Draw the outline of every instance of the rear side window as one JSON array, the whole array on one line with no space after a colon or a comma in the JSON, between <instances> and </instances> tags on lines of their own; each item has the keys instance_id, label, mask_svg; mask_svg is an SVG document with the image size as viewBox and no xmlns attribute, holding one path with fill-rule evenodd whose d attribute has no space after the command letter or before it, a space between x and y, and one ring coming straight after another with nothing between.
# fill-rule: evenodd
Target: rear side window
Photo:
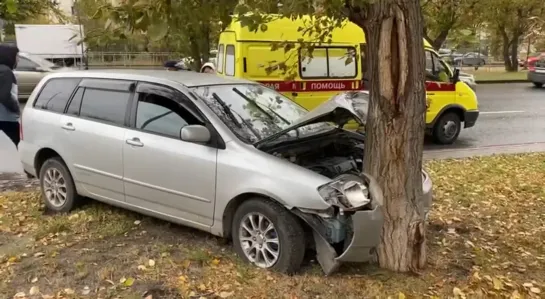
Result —
<instances>
[{"instance_id":1,"label":"rear side window","mask_svg":"<svg viewBox=\"0 0 545 299\"><path fill-rule=\"evenodd\" d=\"M80 116L83 117L93 119L118 125L124 125L126 113L131 94L127 91L106 90L90 88L86 88L83 95L80 111Z\"/></svg>"},{"instance_id":2,"label":"rear side window","mask_svg":"<svg viewBox=\"0 0 545 299\"><path fill-rule=\"evenodd\" d=\"M218 48L217 61L217 72L219 73L223 73L224 57L224 45L222 44L220 44Z\"/></svg>"},{"instance_id":3,"label":"rear side window","mask_svg":"<svg viewBox=\"0 0 545 299\"><path fill-rule=\"evenodd\" d=\"M235 49L234 45L228 45L226 46L225 63L225 75L228 76L234 76L235 74Z\"/></svg>"},{"instance_id":4,"label":"rear side window","mask_svg":"<svg viewBox=\"0 0 545 299\"><path fill-rule=\"evenodd\" d=\"M77 78L60 78L56 79L52 79L45 83L45 85L39 94L34 104L34 107L37 108L59 113L63 112L74 90L79 83L81 79Z\"/></svg>"},{"instance_id":5,"label":"rear side window","mask_svg":"<svg viewBox=\"0 0 545 299\"><path fill-rule=\"evenodd\" d=\"M315 47L312 53L312 57L308 57L308 55L302 55L301 50L299 54L299 62L301 78L334 78L341 79L356 78L358 66L356 62L357 60L356 49L353 47Z\"/></svg>"},{"instance_id":6,"label":"rear side window","mask_svg":"<svg viewBox=\"0 0 545 299\"><path fill-rule=\"evenodd\" d=\"M80 108L85 88L81 87L80 87L73 96L71 101L66 112L67 115L71 115L75 116L79 115Z\"/></svg>"}]
</instances>

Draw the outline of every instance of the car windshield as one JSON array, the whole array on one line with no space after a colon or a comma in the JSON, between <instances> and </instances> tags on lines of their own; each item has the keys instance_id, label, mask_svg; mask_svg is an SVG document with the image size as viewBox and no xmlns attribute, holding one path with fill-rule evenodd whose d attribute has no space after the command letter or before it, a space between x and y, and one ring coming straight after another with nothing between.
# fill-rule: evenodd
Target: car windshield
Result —
<instances>
[{"instance_id":1,"label":"car windshield","mask_svg":"<svg viewBox=\"0 0 545 299\"><path fill-rule=\"evenodd\" d=\"M249 143L254 143L264 139L288 128L308 112L307 110L275 91L258 84L233 84L229 85L202 86L191 89L195 94L201 97L216 115L243 141ZM326 123L318 123L304 126L287 133L288 137L295 137L333 129L333 125Z\"/></svg>"},{"instance_id":2,"label":"car windshield","mask_svg":"<svg viewBox=\"0 0 545 299\"><path fill-rule=\"evenodd\" d=\"M45 59L38 56L33 55L29 54L24 54L25 57L34 62L42 67L46 68L55 69L59 68L59 66Z\"/></svg>"}]
</instances>

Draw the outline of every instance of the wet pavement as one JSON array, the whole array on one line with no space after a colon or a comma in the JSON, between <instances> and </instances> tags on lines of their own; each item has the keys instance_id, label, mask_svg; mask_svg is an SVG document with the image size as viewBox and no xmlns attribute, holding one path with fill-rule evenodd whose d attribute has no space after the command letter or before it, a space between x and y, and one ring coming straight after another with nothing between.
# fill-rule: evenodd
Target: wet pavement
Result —
<instances>
[{"instance_id":1,"label":"wet pavement","mask_svg":"<svg viewBox=\"0 0 545 299\"><path fill-rule=\"evenodd\" d=\"M425 146L425 158L454 158L478 155L487 155L497 153L515 153L533 151L545 151L545 88L541 89L534 88L528 83L496 84L478 85L477 92L481 113L475 127L463 130L455 144L447 146L439 146L427 142ZM21 173L22 169L19 162L19 158L15 148L6 136L0 133L0 173L9 172Z\"/></svg>"}]
</instances>

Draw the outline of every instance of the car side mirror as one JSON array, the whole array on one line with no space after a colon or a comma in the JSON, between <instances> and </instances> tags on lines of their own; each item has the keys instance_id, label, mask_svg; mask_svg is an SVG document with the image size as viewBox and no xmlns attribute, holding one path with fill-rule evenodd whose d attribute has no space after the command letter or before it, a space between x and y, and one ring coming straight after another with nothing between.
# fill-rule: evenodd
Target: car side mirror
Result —
<instances>
[{"instance_id":1,"label":"car side mirror","mask_svg":"<svg viewBox=\"0 0 545 299\"><path fill-rule=\"evenodd\" d=\"M208 143L211 139L211 135L209 130L205 126L199 125L187 125L182 128L180 132L180 136L181 140L189 142L204 143Z\"/></svg>"},{"instance_id":2,"label":"car side mirror","mask_svg":"<svg viewBox=\"0 0 545 299\"><path fill-rule=\"evenodd\" d=\"M458 83L456 82L460 81L460 71L457 67L456 69L455 67L452 79L453 84L454 83Z\"/></svg>"}]
</instances>

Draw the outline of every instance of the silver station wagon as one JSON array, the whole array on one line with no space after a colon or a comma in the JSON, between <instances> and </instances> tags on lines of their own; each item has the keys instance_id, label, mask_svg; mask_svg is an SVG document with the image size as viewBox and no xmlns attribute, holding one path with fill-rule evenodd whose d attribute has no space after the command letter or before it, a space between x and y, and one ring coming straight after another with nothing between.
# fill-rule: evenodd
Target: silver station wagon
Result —
<instances>
[{"instance_id":1,"label":"silver station wagon","mask_svg":"<svg viewBox=\"0 0 545 299\"><path fill-rule=\"evenodd\" d=\"M383 220L381 192L373 178L361 173L364 148L364 135L343 130L343 125L350 120L364 121L349 97L336 97L310 112L276 92L256 83L191 72L146 71L140 70L108 70L53 73L44 77L30 97L22 114L22 139L19 150L25 171L39 178L46 208L61 213L72 211L86 197L205 231L233 240L234 249L241 258L260 267L287 273L295 272L300 268L307 247L317 250L317 259L326 273L331 273L343 262L364 262L371 259L379 242ZM431 182L427 174L423 172L426 207L431 203Z\"/></svg>"}]
</instances>

